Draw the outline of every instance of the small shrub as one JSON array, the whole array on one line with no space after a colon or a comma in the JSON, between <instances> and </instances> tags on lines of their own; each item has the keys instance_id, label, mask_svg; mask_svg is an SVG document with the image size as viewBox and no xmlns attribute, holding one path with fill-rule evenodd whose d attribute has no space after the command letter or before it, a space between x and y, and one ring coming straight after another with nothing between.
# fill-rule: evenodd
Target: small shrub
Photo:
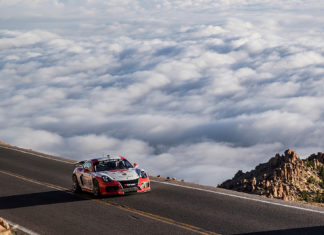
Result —
<instances>
[{"instance_id":1,"label":"small shrub","mask_svg":"<svg viewBox=\"0 0 324 235\"><path fill-rule=\"evenodd\" d=\"M301 192L301 195L302 199L306 201L306 202L310 202L311 200L311 199L306 191L305 190Z\"/></svg>"},{"instance_id":2,"label":"small shrub","mask_svg":"<svg viewBox=\"0 0 324 235\"><path fill-rule=\"evenodd\" d=\"M315 164L314 161L308 160L306 160L306 164L308 168L309 167L315 168Z\"/></svg>"},{"instance_id":3,"label":"small shrub","mask_svg":"<svg viewBox=\"0 0 324 235\"><path fill-rule=\"evenodd\" d=\"M312 176L308 178L307 182L313 184L315 183L315 178Z\"/></svg>"},{"instance_id":4,"label":"small shrub","mask_svg":"<svg viewBox=\"0 0 324 235\"><path fill-rule=\"evenodd\" d=\"M323 181L319 183L319 186L324 189L324 181Z\"/></svg>"},{"instance_id":5,"label":"small shrub","mask_svg":"<svg viewBox=\"0 0 324 235\"><path fill-rule=\"evenodd\" d=\"M319 176L322 180L323 182L324 180L324 166L319 166L318 168Z\"/></svg>"},{"instance_id":6,"label":"small shrub","mask_svg":"<svg viewBox=\"0 0 324 235\"><path fill-rule=\"evenodd\" d=\"M324 193L320 194L320 192L317 192L315 199L314 197L314 202L323 203L324 203Z\"/></svg>"}]
</instances>

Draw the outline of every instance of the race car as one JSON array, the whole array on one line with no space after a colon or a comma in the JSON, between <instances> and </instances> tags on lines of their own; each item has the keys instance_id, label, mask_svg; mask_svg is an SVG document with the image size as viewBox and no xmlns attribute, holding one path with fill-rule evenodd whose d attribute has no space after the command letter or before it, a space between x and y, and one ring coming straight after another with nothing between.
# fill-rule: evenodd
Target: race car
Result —
<instances>
[{"instance_id":1,"label":"race car","mask_svg":"<svg viewBox=\"0 0 324 235\"><path fill-rule=\"evenodd\" d=\"M116 157L108 155L104 157L78 162L72 174L72 188L74 192L83 191L93 193L97 197L101 195L123 195L127 193L138 192L147 192L151 190L149 176L144 170L139 168L137 163L133 165L125 158L120 156Z\"/></svg>"}]
</instances>

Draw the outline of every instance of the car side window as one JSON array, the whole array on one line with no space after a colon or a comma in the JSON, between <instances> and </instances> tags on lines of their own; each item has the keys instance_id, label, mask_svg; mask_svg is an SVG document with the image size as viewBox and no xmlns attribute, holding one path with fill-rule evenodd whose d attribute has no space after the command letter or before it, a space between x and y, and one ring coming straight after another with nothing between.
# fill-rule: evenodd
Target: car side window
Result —
<instances>
[{"instance_id":1,"label":"car side window","mask_svg":"<svg viewBox=\"0 0 324 235\"><path fill-rule=\"evenodd\" d=\"M86 169L90 171L92 171L92 166L91 162L86 162L84 165L84 169Z\"/></svg>"}]
</instances>

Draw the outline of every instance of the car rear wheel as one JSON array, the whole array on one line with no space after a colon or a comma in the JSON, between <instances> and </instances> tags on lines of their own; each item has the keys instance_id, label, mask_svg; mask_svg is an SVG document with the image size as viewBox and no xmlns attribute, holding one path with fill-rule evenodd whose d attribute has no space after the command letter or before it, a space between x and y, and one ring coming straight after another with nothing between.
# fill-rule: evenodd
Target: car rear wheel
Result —
<instances>
[{"instance_id":1,"label":"car rear wheel","mask_svg":"<svg viewBox=\"0 0 324 235\"><path fill-rule=\"evenodd\" d=\"M76 175L73 175L72 178L72 188L73 192L80 192L81 190L81 189L77 180L77 179Z\"/></svg>"},{"instance_id":2,"label":"car rear wheel","mask_svg":"<svg viewBox=\"0 0 324 235\"><path fill-rule=\"evenodd\" d=\"M99 197L100 196L100 192L99 185L98 181L94 179L93 182L93 193L95 197Z\"/></svg>"}]
</instances>

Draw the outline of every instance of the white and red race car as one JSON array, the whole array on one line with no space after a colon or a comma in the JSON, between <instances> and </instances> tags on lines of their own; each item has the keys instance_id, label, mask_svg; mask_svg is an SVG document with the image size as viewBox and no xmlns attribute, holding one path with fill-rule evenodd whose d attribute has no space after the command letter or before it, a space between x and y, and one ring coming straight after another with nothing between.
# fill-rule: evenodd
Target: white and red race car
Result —
<instances>
[{"instance_id":1,"label":"white and red race car","mask_svg":"<svg viewBox=\"0 0 324 235\"><path fill-rule=\"evenodd\" d=\"M105 195L122 195L126 193L137 192L147 192L151 190L149 177L143 169L139 169L137 164L132 165L125 157L113 157L109 156L106 157L88 160L79 162L73 172L72 177L72 188L74 192L82 191L91 192L96 196Z\"/></svg>"}]
</instances>

